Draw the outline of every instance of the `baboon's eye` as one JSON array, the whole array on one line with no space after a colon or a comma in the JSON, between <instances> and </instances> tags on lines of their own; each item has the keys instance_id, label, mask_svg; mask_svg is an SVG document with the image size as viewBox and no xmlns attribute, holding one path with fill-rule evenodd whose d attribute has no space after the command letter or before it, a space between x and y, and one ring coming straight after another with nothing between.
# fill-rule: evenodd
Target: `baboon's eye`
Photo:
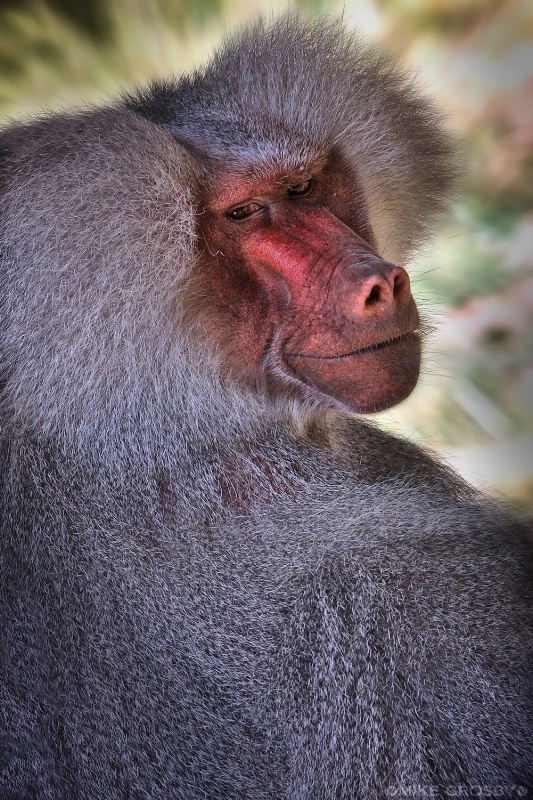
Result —
<instances>
[{"instance_id":1,"label":"baboon's eye","mask_svg":"<svg viewBox=\"0 0 533 800\"><path fill-rule=\"evenodd\" d=\"M312 179L309 179L297 185L288 188L288 197L299 197L304 196L310 193L313 187L314 183Z\"/></svg>"},{"instance_id":2,"label":"baboon's eye","mask_svg":"<svg viewBox=\"0 0 533 800\"><path fill-rule=\"evenodd\" d=\"M230 219L239 221L247 218L260 211L263 207L262 205L256 202L250 202L250 203L234 208L228 211L227 215Z\"/></svg>"}]
</instances>

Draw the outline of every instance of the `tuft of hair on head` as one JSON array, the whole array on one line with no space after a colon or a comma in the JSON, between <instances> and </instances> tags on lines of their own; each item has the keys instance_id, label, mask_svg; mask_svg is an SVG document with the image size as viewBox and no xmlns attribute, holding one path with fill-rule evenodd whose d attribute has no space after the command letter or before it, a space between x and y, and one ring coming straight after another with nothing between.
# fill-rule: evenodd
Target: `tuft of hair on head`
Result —
<instances>
[{"instance_id":1,"label":"tuft of hair on head","mask_svg":"<svg viewBox=\"0 0 533 800\"><path fill-rule=\"evenodd\" d=\"M399 65L398 60L381 46L365 39L358 31L349 30L341 18L309 17L287 12L268 24L263 19L227 37L210 62L204 67L176 81L156 82L147 89L125 99L129 106L172 131L175 137L237 167L248 164L305 161L337 147L359 176L382 256L395 263L401 263L431 235L441 214L448 209L456 187L458 172L455 142L435 104L416 85L411 74Z\"/></svg>"}]
</instances>

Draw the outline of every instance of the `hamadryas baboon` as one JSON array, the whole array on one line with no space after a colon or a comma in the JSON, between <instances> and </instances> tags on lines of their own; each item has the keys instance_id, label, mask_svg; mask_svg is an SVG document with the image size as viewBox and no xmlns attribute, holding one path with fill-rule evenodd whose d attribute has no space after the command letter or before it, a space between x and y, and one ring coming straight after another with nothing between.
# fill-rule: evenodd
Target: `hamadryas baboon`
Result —
<instances>
[{"instance_id":1,"label":"hamadryas baboon","mask_svg":"<svg viewBox=\"0 0 533 800\"><path fill-rule=\"evenodd\" d=\"M530 548L522 524L482 498L423 451L364 422L357 413L381 410L405 398L418 380L421 324L403 265L445 206L454 177L452 149L433 108L393 62L345 31L340 23L286 16L269 26L258 24L225 44L206 68L173 82L156 84L107 108L54 116L7 129L0 137L1 576L0 797L24 800L231 800L379 800L391 796L524 796L533 786Z\"/></svg>"}]
</instances>

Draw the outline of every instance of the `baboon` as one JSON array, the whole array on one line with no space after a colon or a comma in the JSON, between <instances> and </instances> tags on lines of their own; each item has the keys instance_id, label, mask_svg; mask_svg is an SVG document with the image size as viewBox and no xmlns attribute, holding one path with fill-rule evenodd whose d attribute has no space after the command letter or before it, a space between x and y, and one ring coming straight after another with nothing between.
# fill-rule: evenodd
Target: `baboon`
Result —
<instances>
[{"instance_id":1,"label":"baboon","mask_svg":"<svg viewBox=\"0 0 533 800\"><path fill-rule=\"evenodd\" d=\"M6 129L1 136L0 440L2 517L0 795L3 800L312 800L380 800L393 796L524 796L533 790L531 551L525 524L478 494L431 455L360 418L405 399L418 379L422 329L403 265L445 210L454 181L454 149L430 101L421 96L393 59L346 31L341 22L285 16L230 37L203 70L124 96L113 105L42 118Z\"/></svg>"}]
</instances>

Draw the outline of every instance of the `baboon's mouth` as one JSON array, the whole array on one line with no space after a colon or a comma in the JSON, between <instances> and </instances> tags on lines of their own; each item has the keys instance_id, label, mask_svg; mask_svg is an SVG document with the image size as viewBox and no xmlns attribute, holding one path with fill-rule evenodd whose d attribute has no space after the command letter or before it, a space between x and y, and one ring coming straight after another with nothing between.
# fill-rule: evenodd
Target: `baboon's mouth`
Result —
<instances>
[{"instance_id":1,"label":"baboon's mouth","mask_svg":"<svg viewBox=\"0 0 533 800\"><path fill-rule=\"evenodd\" d=\"M357 413L377 412L393 406L408 396L416 384L419 372L421 353L421 334L417 329L338 354L324 355L297 353L285 356L290 373L307 386L339 401Z\"/></svg>"},{"instance_id":2,"label":"baboon's mouth","mask_svg":"<svg viewBox=\"0 0 533 800\"><path fill-rule=\"evenodd\" d=\"M285 353L286 358L297 358L313 360L330 361L345 359L355 357L385 349L393 346L401 342L408 344L411 339L413 343L420 339L420 331L416 329L391 338L367 345L345 353L330 355L325 355L298 353Z\"/></svg>"}]
</instances>

